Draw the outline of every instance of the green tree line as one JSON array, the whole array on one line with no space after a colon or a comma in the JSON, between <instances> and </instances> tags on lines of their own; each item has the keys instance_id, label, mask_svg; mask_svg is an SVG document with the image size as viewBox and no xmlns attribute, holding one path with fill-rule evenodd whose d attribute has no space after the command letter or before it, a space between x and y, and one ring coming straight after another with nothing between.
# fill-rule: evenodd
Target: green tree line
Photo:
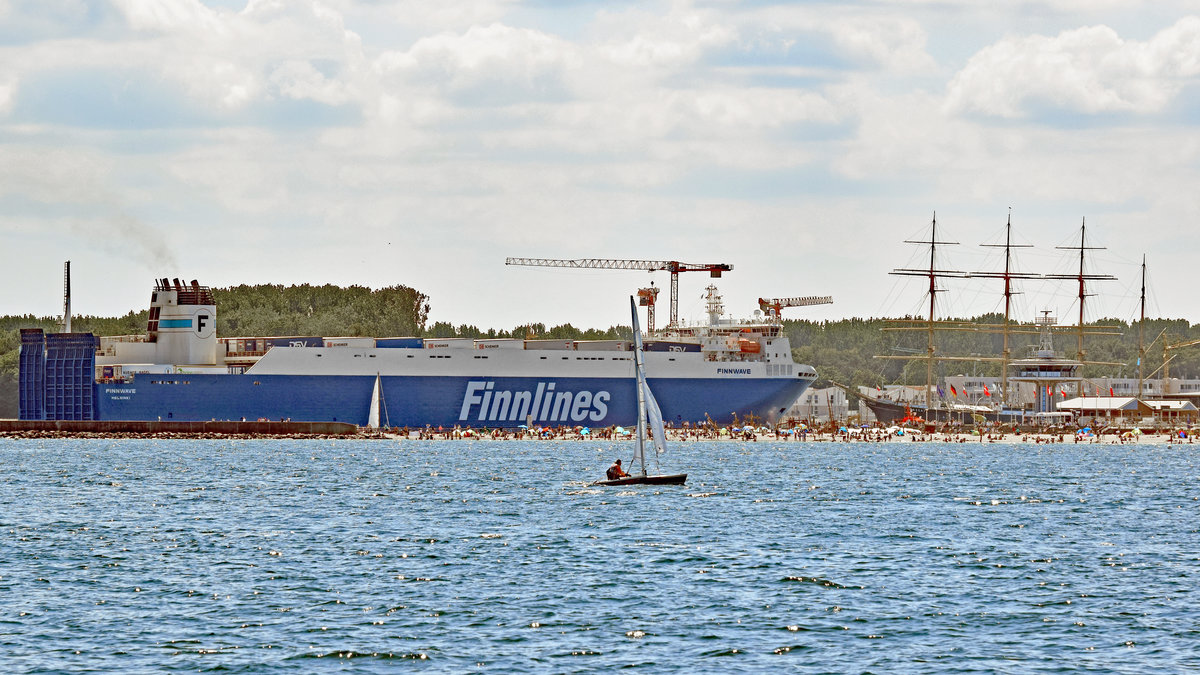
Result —
<instances>
[{"instance_id":1,"label":"green tree line","mask_svg":"<svg viewBox=\"0 0 1200 675\"><path fill-rule=\"evenodd\" d=\"M427 326L429 304L427 296L403 285L374 290L365 287L252 285L213 289L218 309L217 332L224 337L281 336L385 336L570 339L632 339L629 326L612 326L607 329L579 329L568 323L549 327L541 323L522 324L507 330L437 322ZM815 366L819 376L817 387L836 382L853 387L925 382L925 361L877 359L876 355L923 356L927 338L917 318L897 319L848 319L819 322L787 319L782 326L791 343L795 361ZM1084 366L1084 377L1137 377L1138 327L1117 319L1102 319L1088 328L1115 334L1085 337L1086 360L1121 364ZM18 413L17 384L20 328L41 328L51 333L60 329L56 317L0 316L0 418L15 418ZM1180 319L1147 319L1144 329L1147 347L1143 368L1146 377L1157 377L1162 364L1162 345L1200 338L1200 326ZM996 358L1004 346L1000 331L972 330L936 331L937 354ZM73 317L73 330L101 335L145 334L148 310L117 317ZM939 362L935 376L964 374L999 376L999 361ZM1200 347L1176 350L1170 368L1171 377L1200 378ZM1012 359L1027 356L1039 339L1030 326L1015 326L1009 342ZM1060 355L1073 357L1077 348L1074 333L1062 328L1054 331L1054 346ZM964 320L971 323L998 326L1002 317L993 313ZM905 326L916 330L884 330Z\"/></svg>"}]
</instances>

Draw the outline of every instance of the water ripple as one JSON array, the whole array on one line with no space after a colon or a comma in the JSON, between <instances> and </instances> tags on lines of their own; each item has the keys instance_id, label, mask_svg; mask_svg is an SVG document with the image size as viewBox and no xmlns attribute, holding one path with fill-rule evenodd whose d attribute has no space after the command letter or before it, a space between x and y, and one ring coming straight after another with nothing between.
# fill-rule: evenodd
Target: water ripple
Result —
<instances>
[{"instance_id":1,"label":"water ripple","mask_svg":"<svg viewBox=\"0 0 1200 675\"><path fill-rule=\"evenodd\" d=\"M386 672L411 666L438 671L574 672L632 667L649 671L1060 672L1074 668L1124 672L1195 670L1200 664L1194 581L1200 571L1200 526L1194 524L1200 464L1185 446L1125 446L701 443L681 445L664 459L664 469L689 471L688 487L608 490L587 487L629 444L594 443L46 439L0 441L0 643L7 672L73 671Z\"/></svg>"}]
</instances>

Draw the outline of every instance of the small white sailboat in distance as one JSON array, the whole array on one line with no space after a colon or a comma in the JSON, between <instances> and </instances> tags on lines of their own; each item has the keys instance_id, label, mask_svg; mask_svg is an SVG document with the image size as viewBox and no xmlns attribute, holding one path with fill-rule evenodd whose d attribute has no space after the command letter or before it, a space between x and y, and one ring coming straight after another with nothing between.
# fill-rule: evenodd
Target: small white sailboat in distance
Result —
<instances>
[{"instance_id":1,"label":"small white sailboat in distance","mask_svg":"<svg viewBox=\"0 0 1200 675\"><path fill-rule=\"evenodd\" d=\"M382 392L380 375L377 373L376 379L374 385L368 415L367 427L371 429L380 429L380 416Z\"/></svg>"},{"instance_id":2,"label":"small white sailboat in distance","mask_svg":"<svg viewBox=\"0 0 1200 675\"><path fill-rule=\"evenodd\" d=\"M665 485L681 485L685 483L688 474L648 475L646 464L645 442L648 428L652 433L652 441L657 456L665 451L665 435L662 414L646 380L644 365L644 354L635 299L630 297L634 338L634 356L638 407L637 428L634 453L630 466L641 472L618 478L599 481L591 484L599 486L614 486L644 484Z\"/></svg>"}]
</instances>

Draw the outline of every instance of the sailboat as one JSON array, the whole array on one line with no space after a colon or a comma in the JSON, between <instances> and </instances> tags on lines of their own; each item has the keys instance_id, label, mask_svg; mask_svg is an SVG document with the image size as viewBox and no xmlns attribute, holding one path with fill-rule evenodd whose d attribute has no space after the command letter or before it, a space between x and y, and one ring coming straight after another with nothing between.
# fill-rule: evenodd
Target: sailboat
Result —
<instances>
[{"instance_id":1,"label":"sailboat","mask_svg":"<svg viewBox=\"0 0 1200 675\"><path fill-rule=\"evenodd\" d=\"M634 338L634 354L638 410L634 457L629 466L640 468L640 473L617 479L597 481L591 485L600 486L615 486L645 484L658 485L681 485L685 483L688 474L649 475L647 471L645 442L648 428L652 433L651 440L657 456L665 451L665 435L661 411L646 380L644 365L644 352L638 317L636 300L630 297Z\"/></svg>"},{"instance_id":2,"label":"sailboat","mask_svg":"<svg viewBox=\"0 0 1200 675\"><path fill-rule=\"evenodd\" d=\"M380 429L380 417L382 397L381 379L379 374L377 373L373 388L368 415L367 427L371 429Z\"/></svg>"}]
</instances>

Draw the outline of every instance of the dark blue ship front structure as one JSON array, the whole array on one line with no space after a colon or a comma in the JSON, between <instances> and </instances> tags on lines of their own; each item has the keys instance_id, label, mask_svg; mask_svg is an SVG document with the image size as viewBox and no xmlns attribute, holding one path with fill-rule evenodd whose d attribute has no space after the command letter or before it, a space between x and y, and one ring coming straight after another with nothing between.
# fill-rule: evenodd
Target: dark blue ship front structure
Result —
<instances>
[{"instance_id":1,"label":"dark blue ship front structure","mask_svg":"<svg viewBox=\"0 0 1200 675\"><path fill-rule=\"evenodd\" d=\"M100 339L89 333L45 333L40 329L22 329L19 368L19 419L24 420L97 420L96 407L95 358Z\"/></svg>"}]
</instances>

